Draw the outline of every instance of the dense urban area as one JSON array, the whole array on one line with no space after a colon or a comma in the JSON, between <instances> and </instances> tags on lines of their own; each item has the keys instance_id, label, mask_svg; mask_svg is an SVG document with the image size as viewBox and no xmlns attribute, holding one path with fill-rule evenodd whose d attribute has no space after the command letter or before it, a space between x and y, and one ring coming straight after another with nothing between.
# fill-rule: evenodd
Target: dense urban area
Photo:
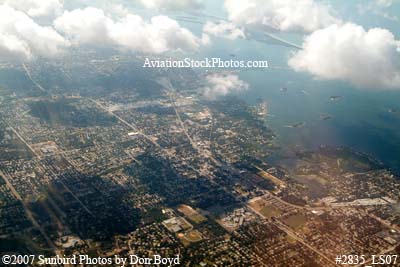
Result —
<instances>
[{"instance_id":1,"label":"dense urban area","mask_svg":"<svg viewBox=\"0 0 400 267\"><path fill-rule=\"evenodd\" d=\"M180 256L180 266L336 266L335 257L344 254L365 255L368 261L373 254L398 254L400 250L400 183L395 174L370 156L348 148L323 146L313 151L278 146L275 135L266 121L269 115L263 99L253 106L233 96L211 101L201 96L202 73L186 69L145 69L141 66L145 58L77 51L52 62L41 59L25 64L2 63L0 70L0 250L21 254L70 255L84 254L104 257L138 255L149 257L156 254L166 257Z\"/></svg>"}]
</instances>

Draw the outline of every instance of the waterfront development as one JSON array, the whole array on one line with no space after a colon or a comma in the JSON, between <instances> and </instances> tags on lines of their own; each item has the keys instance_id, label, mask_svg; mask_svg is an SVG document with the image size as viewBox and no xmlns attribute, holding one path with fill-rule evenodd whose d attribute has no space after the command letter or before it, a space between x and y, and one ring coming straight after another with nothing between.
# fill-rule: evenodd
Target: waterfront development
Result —
<instances>
[{"instance_id":1,"label":"waterfront development","mask_svg":"<svg viewBox=\"0 0 400 267\"><path fill-rule=\"evenodd\" d=\"M0 142L0 246L5 252L71 256L79 254L105 257L138 255L143 258L158 255L168 258L179 256L182 266L335 266L336 255L356 252L368 259L373 255L398 253L400 241L400 210L398 204L400 184L397 176L381 162L366 154L346 147L322 146L312 150L299 147L284 147L276 141L280 137L268 126L268 99L259 100L254 106L234 96L216 100L205 99L199 92L200 80L196 71L174 69L143 71L140 65L143 59L139 57L78 52L58 61L42 60L24 65L10 64L2 65L0 72L8 72L13 78L2 82L0 93ZM295 131L301 124L295 124L291 130Z\"/></svg>"}]
</instances>

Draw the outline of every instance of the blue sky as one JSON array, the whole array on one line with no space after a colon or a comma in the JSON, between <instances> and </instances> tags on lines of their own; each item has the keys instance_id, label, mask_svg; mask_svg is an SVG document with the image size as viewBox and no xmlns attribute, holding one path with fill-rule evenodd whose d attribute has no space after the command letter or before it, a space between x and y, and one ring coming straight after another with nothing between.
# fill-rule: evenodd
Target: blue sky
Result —
<instances>
[{"instance_id":1,"label":"blue sky","mask_svg":"<svg viewBox=\"0 0 400 267\"><path fill-rule=\"evenodd\" d=\"M400 2L395 0L335 1L301 0L223 0L219 1L203 0L123 0L116 1L89 0L2 0L0 7L0 60L10 60L29 61L39 57L52 57L67 52L68 48L81 46L108 47L120 52L133 54L164 55L175 53L182 55L205 55L219 49L221 44L230 47L246 47L246 42L253 43L257 40L268 49L268 46L285 45L279 38L298 45L302 49L292 49L291 53L284 53L280 67L288 67L297 72L306 73L317 79L344 81L358 88L377 90L391 90L400 88L400 57L399 26Z\"/></svg>"}]
</instances>

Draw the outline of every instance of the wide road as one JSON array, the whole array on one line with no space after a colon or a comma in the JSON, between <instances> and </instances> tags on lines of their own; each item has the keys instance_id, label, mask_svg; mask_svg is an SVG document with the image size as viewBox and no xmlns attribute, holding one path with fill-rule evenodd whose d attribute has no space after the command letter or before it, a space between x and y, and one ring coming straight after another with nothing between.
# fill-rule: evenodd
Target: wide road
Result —
<instances>
[{"instance_id":1,"label":"wide road","mask_svg":"<svg viewBox=\"0 0 400 267\"><path fill-rule=\"evenodd\" d=\"M47 91L40 85L40 84L33 80L33 79L29 70L25 64L24 62L22 65L28 77L32 82L40 91L45 92Z\"/></svg>"},{"instance_id":2,"label":"wide road","mask_svg":"<svg viewBox=\"0 0 400 267\"><path fill-rule=\"evenodd\" d=\"M268 221L271 223L291 237L308 248L309 249L314 252L320 256L328 262L333 264L333 260L328 258L328 257L321 252L320 251L309 244L305 240L300 237L294 232L286 226L281 223L277 221ZM248 208L264 219L266 219L266 217L262 214L249 205L247 205Z\"/></svg>"}]
</instances>

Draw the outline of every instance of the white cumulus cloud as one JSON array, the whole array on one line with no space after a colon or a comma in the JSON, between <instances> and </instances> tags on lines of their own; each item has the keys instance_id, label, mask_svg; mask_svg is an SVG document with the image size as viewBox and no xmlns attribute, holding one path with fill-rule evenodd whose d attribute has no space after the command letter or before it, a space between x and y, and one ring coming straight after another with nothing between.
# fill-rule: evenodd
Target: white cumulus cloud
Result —
<instances>
[{"instance_id":1,"label":"white cumulus cloud","mask_svg":"<svg viewBox=\"0 0 400 267\"><path fill-rule=\"evenodd\" d=\"M29 16L24 13L6 5L0 5L0 59L6 60L18 58L19 59L31 59L36 56L53 56L68 45L67 41L51 27L40 26L32 20Z\"/></svg>"},{"instance_id":2,"label":"white cumulus cloud","mask_svg":"<svg viewBox=\"0 0 400 267\"><path fill-rule=\"evenodd\" d=\"M167 51L184 50L194 50L198 48L203 44L207 43L208 39L204 36L200 38L196 36L187 29L180 26L178 22L166 16L156 16L151 18L150 21L145 21L141 16L129 13L115 21L103 12L105 11L92 7L82 9L78 9L71 11L65 11L63 15L57 18L54 22L55 28L61 32L71 40L74 44L109 45L116 46L122 49L138 52L149 53L162 53Z\"/></svg>"},{"instance_id":3,"label":"white cumulus cloud","mask_svg":"<svg viewBox=\"0 0 400 267\"><path fill-rule=\"evenodd\" d=\"M234 23L222 21L218 23L214 23L214 22L209 21L204 25L203 30L203 32L214 36L226 38L232 40L239 38L245 38L245 34L243 30L243 29L237 27Z\"/></svg>"},{"instance_id":4,"label":"white cumulus cloud","mask_svg":"<svg viewBox=\"0 0 400 267\"><path fill-rule=\"evenodd\" d=\"M224 72L222 73L216 73L210 74L206 76L206 85L203 89L204 96L210 99L215 99L220 96L224 96L231 93L243 91L249 88L249 84L239 78L238 75L228 72Z\"/></svg>"},{"instance_id":5,"label":"white cumulus cloud","mask_svg":"<svg viewBox=\"0 0 400 267\"><path fill-rule=\"evenodd\" d=\"M63 1L59 0L3 0L2 2L17 10L23 11L31 17L52 17L62 13L63 5Z\"/></svg>"},{"instance_id":6,"label":"white cumulus cloud","mask_svg":"<svg viewBox=\"0 0 400 267\"><path fill-rule=\"evenodd\" d=\"M378 28L374 28L367 31L361 26L350 23L342 25L332 25L324 29L318 30L313 33L306 38L303 44L303 49L294 54L289 60L289 65L297 71L307 71L319 78L324 79L336 79L350 82L355 85L362 88L400 88L400 42L396 40L393 34L389 30Z\"/></svg>"},{"instance_id":7,"label":"white cumulus cloud","mask_svg":"<svg viewBox=\"0 0 400 267\"><path fill-rule=\"evenodd\" d=\"M281 31L306 32L310 32L327 26L333 23L337 23L339 20L333 16L330 6L311 0L229 0L225 0L225 7L228 13L229 19L239 25L244 25L253 26L266 29L273 29Z\"/></svg>"},{"instance_id":8,"label":"white cumulus cloud","mask_svg":"<svg viewBox=\"0 0 400 267\"><path fill-rule=\"evenodd\" d=\"M389 7L393 4L393 0L376 0L376 4L379 6L385 7Z\"/></svg>"},{"instance_id":9,"label":"white cumulus cloud","mask_svg":"<svg viewBox=\"0 0 400 267\"><path fill-rule=\"evenodd\" d=\"M139 0L140 3L147 8L151 9L168 10L183 10L194 9L198 9L203 7L203 1L201 0Z\"/></svg>"}]
</instances>

